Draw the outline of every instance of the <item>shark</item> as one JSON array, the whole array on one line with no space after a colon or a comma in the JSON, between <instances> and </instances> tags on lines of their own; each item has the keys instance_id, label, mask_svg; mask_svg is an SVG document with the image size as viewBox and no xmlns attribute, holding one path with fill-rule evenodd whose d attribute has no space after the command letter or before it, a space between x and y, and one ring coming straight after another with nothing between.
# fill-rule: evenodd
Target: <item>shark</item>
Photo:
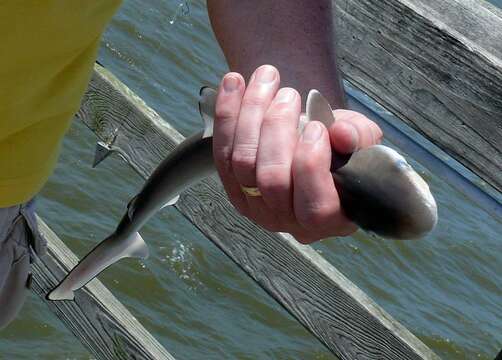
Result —
<instances>
[{"instance_id":1,"label":"shark","mask_svg":"<svg viewBox=\"0 0 502 360\"><path fill-rule=\"evenodd\" d=\"M397 151L384 145L375 145L358 151L349 155L333 154L331 168L333 179L339 193L340 201L345 215L365 231L387 238L396 239L414 239L422 237L434 229L438 219L437 205L427 183ZM84 286L106 268L123 258L147 258L149 253L148 247L138 231L153 215L166 206L174 205L183 191L187 188L216 172L212 152L213 125L217 91L206 87L200 90L199 111L204 122L204 130L189 137L175 148L158 166L146 181L139 193L128 203L127 210L113 233L91 250L46 297L50 300L74 300L74 292ZM306 123L313 120L318 120L328 127L336 120L331 107L326 99L316 90L311 90L308 95L306 105L306 113L300 119L298 130L300 134Z\"/></svg>"}]
</instances>

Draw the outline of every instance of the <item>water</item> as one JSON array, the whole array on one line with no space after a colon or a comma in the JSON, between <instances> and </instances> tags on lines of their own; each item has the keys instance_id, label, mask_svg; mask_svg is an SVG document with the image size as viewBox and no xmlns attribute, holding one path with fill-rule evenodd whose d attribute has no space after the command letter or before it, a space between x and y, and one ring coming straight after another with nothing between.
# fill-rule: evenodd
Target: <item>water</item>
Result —
<instances>
[{"instance_id":1,"label":"water","mask_svg":"<svg viewBox=\"0 0 502 360\"><path fill-rule=\"evenodd\" d=\"M499 7L502 7L502 0L488 0L488 2L493 3L491 4L495 5Z\"/></svg>"},{"instance_id":2,"label":"water","mask_svg":"<svg viewBox=\"0 0 502 360\"><path fill-rule=\"evenodd\" d=\"M454 190L415 163L429 183L439 203L440 219L437 230L425 240L417 242L396 242L373 239L361 232L350 238L324 241L314 247L387 311L445 359L493 359L502 346L502 282L499 269L502 262L501 224L469 202ZM108 270L99 277L154 336L178 359L334 359L333 355L268 296L219 250L173 209L166 209L151 220L141 232L151 248L151 258L144 263L127 259ZM191 2L188 17L178 1L128 0L114 19L104 38L100 60L163 116L180 120L174 124L185 136L202 126L194 106L199 87L204 84L215 84L227 68L212 36L202 0ZM39 213L74 252L81 256L110 232L121 216L130 197L139 190L143 180L117 158L108 159L97 169L91 169L95 138L82 124L75 123L65 140L61 161L39 200ZM91 359L90 355L37 297L31 295L19 319L0 335L0 359Z\"/></svg>"}]
</instances>

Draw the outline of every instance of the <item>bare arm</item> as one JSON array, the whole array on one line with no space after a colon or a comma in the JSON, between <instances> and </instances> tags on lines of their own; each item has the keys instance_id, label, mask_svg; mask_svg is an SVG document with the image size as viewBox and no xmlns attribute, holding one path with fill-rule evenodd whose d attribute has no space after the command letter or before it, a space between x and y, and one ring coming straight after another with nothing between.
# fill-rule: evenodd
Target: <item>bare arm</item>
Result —
<instances>
[{"instance_id":1,"label":"bare arm","mask_svg":"<svg viewBox=\"0 0 502 360\"><path fill-rule=\"evenodd\" d=\"M244 215L268 230L289 232L304 244L334 235L341 236L351 234L357 228L344 215L330 170L332 149L342 153L350 153L356 149L370 146L380 141L382 133L374 123L360 114L344 110L336 110L337 121L327 130L320 122L311 121L305 128L301 137L296 133L299 117L308 91L313 88L320 90L335 108L345 108L344 95L336 62L333 21L330 0L208 0L208 10L214 31L232 72L225 75L219 88L216 104L213 137L213 154L218 172L232 204Z\"/></svg>"},{"instance_id":2,"label":"bare arm","mask_svg":"<svg viewBox=\"0 0 502 360\"><path fill-rule=\"evenodd\" d=\"M257 67L263 64L270 64L278 68L281 75L281 86L288 86L297 89L304 100L311 87L320 90L336 108L345 108L344 94L340 76L337 70L334 26L333 22L331 0L208 0L207 4L212 26L231 70L240 73L247 79Z\"/></svg>"}]
</instances>

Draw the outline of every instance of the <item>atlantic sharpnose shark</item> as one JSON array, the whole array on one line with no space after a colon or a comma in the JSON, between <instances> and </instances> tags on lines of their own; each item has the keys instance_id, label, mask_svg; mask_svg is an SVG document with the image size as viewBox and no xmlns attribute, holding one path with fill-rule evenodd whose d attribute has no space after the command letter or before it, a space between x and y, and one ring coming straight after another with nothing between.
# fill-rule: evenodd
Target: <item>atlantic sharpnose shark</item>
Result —
<instances>
[{"instance_id":1,"label":"atlantic sharpnose shark","mask_svg":"<svg viewBox=\"0 0 502 360\"><path fill-rule=\"evenodd\" d=\"M399 239L409 239L422 237L434 228L437 222L437 209L436 204L427 184L412 168L401 155L391 148L381 145L376 145L355 152L349 156L333 155L332 173L344 212L349 219L365 230L385 237ZM86 284L106 268L120 259L127 257L147 258L148 254L148 247L138 232L151 216L165 206L174 204L182 191L216 171L213 160L212 147L213 122L216 97L216 91L209 88L202 88L199 109L205 124L205 130L194 135L184 141L166 157L151 175L139 193L129 203L126 212L114 233L100 243L73 268L60 284L48 294L48 300L70 300L74 298L74 292ZM308 96L306 115L300 119L299 132L309 120L321 120L328 128L335 120L331 106L317 90L311 90Z\"/></svg>"}]
</instances>

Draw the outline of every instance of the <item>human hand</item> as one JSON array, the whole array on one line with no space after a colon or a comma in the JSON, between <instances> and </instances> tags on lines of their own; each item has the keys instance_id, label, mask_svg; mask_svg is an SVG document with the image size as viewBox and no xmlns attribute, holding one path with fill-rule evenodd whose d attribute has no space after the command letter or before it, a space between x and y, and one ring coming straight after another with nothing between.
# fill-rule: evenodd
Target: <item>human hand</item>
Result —
<instances>
[{"instance_id":1,"label":"human hand","mask_svg":"<svg viewBox=\"0 0 502 360\"><path fill-rule=\"evenodd\" d=\"M330 170L332 150L344 154L379 143L383 135L376 124L361 114L346 110L334 110L336 121L328 130L321 122L311 121L300 136L297 130L301 109L301 98L297 91L291 88L280 88L280 74L273 66L263 65L254 72L247 86L239 73L226 73L219 88L216 104L213 134L213 154L218 172L230 200L240 213L270 231L291 233L300 243L309 243L330 236L347 236L358 228L345 217ZM258 188L261 196L244 195L241 186Z\"/></svg>"}]
</instances>

